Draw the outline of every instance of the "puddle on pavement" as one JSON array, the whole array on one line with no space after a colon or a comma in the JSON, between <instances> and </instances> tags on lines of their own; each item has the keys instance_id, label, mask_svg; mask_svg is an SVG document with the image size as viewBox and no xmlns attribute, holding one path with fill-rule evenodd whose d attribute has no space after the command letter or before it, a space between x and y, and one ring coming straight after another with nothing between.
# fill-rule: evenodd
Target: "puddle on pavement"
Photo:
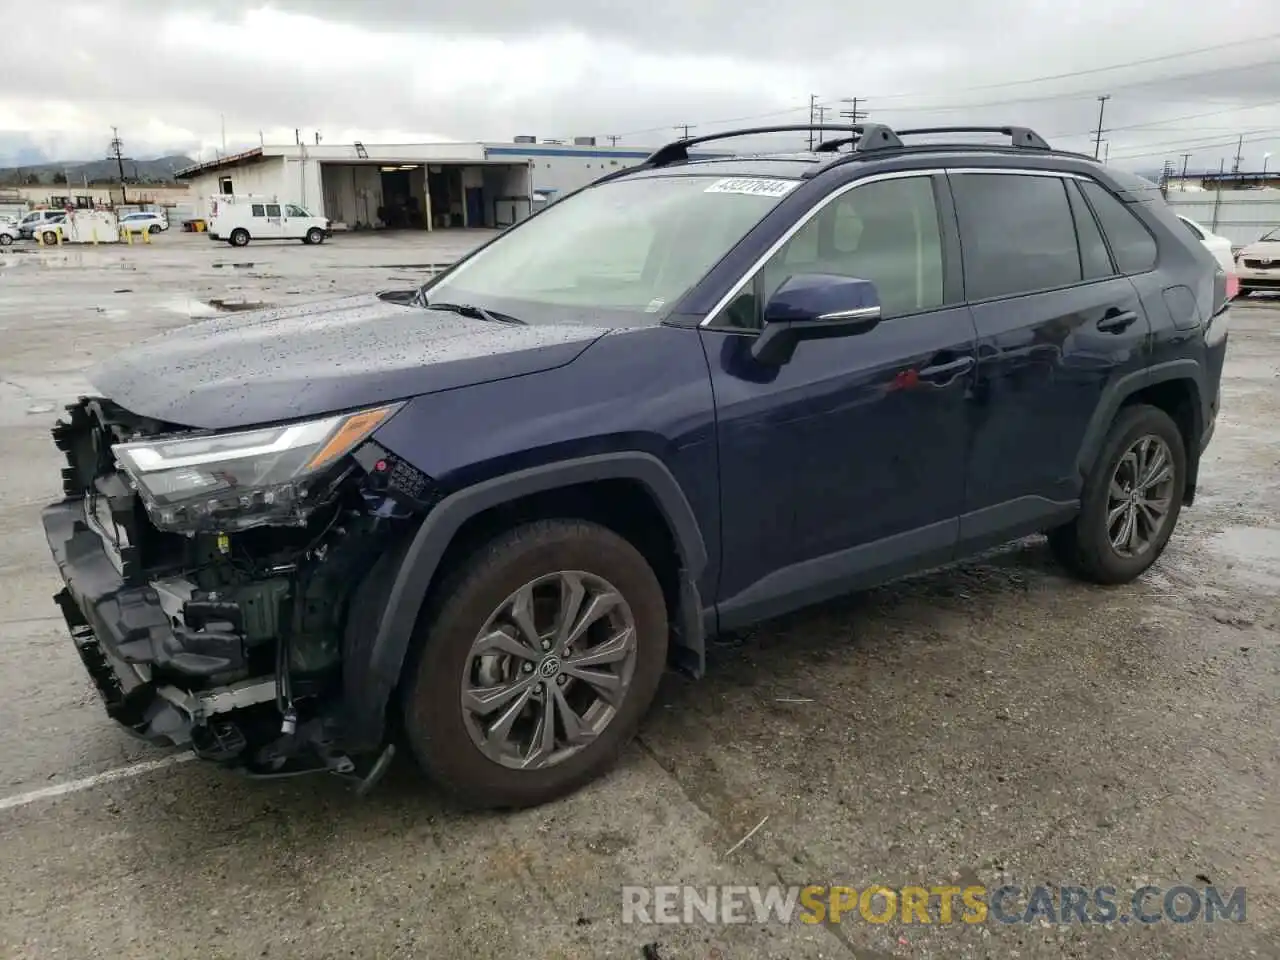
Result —
<instances>
[{"instance_id":1,"label":"puddle on pavement","mask_svg":"<svg viewBox=\"0 0 1280 960\"><path fill-rule=\"evenodd\" d=\"M1210 541L1211 548L1220 555L1235 563L1235 571L1243 578L1271 585L1280 586L1280 529L1274 528L1237 526L1227 528Z\"/></svg>"},{"instance_id":2,"label":"puddle on pavement","mask_svg":"<svg viewBox=\"0 0 1280 960\"><path fill-rule=\"evenodd\" d=\"M239 269L250 269L256 266L256 262L237 262L233 263L216 261L211 265L215 268L224 268L229 267Z\"/></svg>"}]
</instances>

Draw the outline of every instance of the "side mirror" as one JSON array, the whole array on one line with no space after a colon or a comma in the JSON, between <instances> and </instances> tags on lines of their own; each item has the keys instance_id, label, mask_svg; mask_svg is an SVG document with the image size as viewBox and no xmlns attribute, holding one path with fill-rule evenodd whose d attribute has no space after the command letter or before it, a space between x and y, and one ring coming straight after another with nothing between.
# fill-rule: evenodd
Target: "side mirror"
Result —
<instances>
[{"instance_id":1,"label":"side mirror","mask_svg":"<svg viewBox=\"0 0 1280 960\"><path fill-rule=\"evenodd\" d=\"M790 360L798 343L805 340L858 335L872 330L881 321L881 305L874 284L866 280L829 274L795 274L784 281L766 303L764 311L764 327L751 349L752 356L763 364L782 365Z\"/></svg>"}]
</instances>

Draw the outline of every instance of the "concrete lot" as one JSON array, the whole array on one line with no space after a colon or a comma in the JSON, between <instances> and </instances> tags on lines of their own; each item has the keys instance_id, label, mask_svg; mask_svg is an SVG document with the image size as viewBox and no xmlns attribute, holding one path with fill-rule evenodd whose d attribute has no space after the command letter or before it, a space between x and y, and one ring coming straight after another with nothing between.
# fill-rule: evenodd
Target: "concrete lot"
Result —
<instances>
[{"instance_id":1,"label":"concrete lot","mask_svg":"<svg viewBox=\"0 0 1280 960\"><path fill-rule=\"evenodd\" d=\"M1161 562L1136 585L1108 591L1066 580L1037 539L957 568L868 592L718 643L705 682L669 678L639 738L614 774L562 803L513 815L466 815L449 807L404 764L363 801L329 778L256 784L188 762L83 787L78 781L162 756L118 732L105 717L50 600L57 579L37 521L40 504L58 495L61 461L47 435L61 403L84 391L83 368L134 340L214 310L208 300L276 303L415 283L482 235L339 236L319 249L292 243L233 249L198 236L167 234L148 247L0 253L0 942L0 957L517 957L528 958L1247 957L1280 957L1280 758L1277 753L1280 612L1280 308L1254 303L1235 308L1221 421L1202 474L1202 491ZM1093 926L869 924L854 913L841 925L635 926L621 923L622 884L875 884L1114 885L1120 903L1141 884L1247 887L1247 922ZM56 798L31 794L64 783L78 788Z\"/></svg>"}]
</instances>

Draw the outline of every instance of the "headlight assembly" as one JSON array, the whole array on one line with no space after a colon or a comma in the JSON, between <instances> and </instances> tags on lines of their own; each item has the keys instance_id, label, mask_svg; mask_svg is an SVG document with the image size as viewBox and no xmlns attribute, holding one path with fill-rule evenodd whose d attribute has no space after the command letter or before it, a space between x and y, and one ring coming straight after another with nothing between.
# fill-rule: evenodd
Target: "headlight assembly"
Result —
<instances>
[{"instance_id":1,"label":"headlight assembly","mask_svg":"<svg viewBox=\"0 0 1280 960\"><path fill-rule=\"evenodd\" d=\"M155 527L180 532L241 530L265 524L302 524L329 489L337 463L399 408L399 403L307 421L250 430L116 444L111 447L117 462L135 483Z\"/></svg>"}]
</instances>

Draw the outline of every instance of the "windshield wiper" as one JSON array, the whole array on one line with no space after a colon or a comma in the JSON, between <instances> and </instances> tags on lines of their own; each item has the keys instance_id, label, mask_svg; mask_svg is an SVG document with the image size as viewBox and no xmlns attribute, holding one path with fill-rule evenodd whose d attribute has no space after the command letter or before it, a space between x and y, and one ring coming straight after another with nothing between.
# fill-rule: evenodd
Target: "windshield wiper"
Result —
<instances>
[{"instance_id":1,"label":"windshield wiper","mask_svg":"<svg viewBox=\"0 0 1280 960\"><path fill-rule=\"evenodd\" d=\"M440 303L431 302L424 305L426 309L431 309L452 312L471 318L492 322L520 325L524 325L524 321L508 315L488 310L482 307L470 304Z\"/></svg>"}]
</instances>

